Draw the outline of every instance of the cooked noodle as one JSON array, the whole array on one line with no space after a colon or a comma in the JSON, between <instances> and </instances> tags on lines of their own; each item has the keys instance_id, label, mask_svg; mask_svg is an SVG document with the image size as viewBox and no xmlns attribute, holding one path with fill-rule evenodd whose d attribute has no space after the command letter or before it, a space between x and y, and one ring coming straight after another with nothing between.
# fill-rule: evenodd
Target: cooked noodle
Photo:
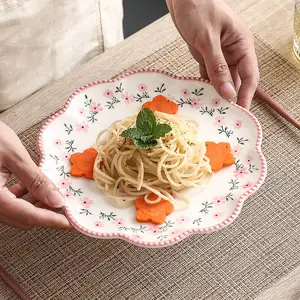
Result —
<instances>
[{"instance_id":1,"label":"cooked noodle","mask_svg":"<svg viewBox=\"0 0 300 300\"><path fill-rule=\"evenodd\" d=\"M128 207L139 197L144 196L145 201L149 203L156 203L163 199L168 200L180 208L186 208L189 204L189 198L183 195L180 191L189 187L199 187L206 182L211 171L209 160L205 155L206 150L204 141L197 141L197 134L199 129L199 125L197 121L189 117L174 116L158 112L154 112L158 123L164 123L169 124L173 130L157 141L157 145L151 149L138 149L130 139L126 139L120 136L123 131L135 125L137 116L132 116L112 123L110 127L100 132L94 146L98 153L94 166L94 179L99 189L107 193L113 204L118 207ZM147 198L152 192L159 197L155 200L151 200Z\"/></svg>"}]
</instances>

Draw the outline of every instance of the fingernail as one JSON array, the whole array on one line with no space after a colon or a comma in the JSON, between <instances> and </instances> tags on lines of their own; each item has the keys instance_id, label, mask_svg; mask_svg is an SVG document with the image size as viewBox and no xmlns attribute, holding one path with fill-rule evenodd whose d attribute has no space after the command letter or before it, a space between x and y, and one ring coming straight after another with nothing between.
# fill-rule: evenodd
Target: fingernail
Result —
<instances>
[{"instance_id":1,"label":"fingernail","mask_svg":"<svg viewBox=\"0 0 300 300\"><path fill-rule=\"evenodd\" d=\"M64 198L59 191L55 190L53 190L46 197L48 202L51 207L58 208L63 206L65 201L64 202Z\"/></svg>"},{"instance_id":2,"label":"fingernail","mask_svg":"<svg viewBox=\"0 0 300 300\"><path fill-rule=\"evenodd\" d=\"M236 92L233 86L230 82L226 82L219 86L219 90L221 94L222 97L228 100L229 100L235 97L236 96Z\"/></svg>"}]
</instances>

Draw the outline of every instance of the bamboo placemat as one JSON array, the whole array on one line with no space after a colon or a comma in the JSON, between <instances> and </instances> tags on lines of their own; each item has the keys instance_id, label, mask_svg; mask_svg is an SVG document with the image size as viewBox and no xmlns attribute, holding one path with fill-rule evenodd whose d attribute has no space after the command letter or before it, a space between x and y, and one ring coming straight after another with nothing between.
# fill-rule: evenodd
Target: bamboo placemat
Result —
<instances>
[{"instance_id":1,"label":"bamboo placemat","mask_svg":"<svg viewBox=\"0 0 300 300\"><path fill-rule=\"evenodd\" d=\"M240 216L232 225L220 231L207 235L193 236L174 246L162 249L145 249L134 246L120 240L96 240L77 233L69 233L50 230L35 230L22 232L0 225L0 264L8 270L18 280L33 299L42 300L100 299L109 300L185 299L210 299L214 300L239 299L251 299L277 281L300 264L299 242L300 238L300 187L298 183L300 168L300 157L299 153L300 139L299 133L257 98L253 102L252 111L262 124L264 136L263 151L268 161L268 175L265 183L257 193L247 200ZM297 116L300 112L300 72L278 55L260 38L256 37L256 48L260 65L262 86L267 92L272 93L283 106ZM131 67L130 69L152 67L169 71L179 75L198 75L198 68L181 39L179 39ZM36 138L41 124L36 125L19 135L33 158L37 162ZM4 285L0 283L0 299L7 300L17 299Z\"/></svg>"}]
</instances>

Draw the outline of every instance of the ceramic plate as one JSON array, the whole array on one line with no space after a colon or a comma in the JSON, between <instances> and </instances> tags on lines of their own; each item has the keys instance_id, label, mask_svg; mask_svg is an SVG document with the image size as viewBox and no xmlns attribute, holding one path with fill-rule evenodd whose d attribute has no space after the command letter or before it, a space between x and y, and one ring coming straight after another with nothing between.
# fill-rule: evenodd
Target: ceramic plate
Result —
<instances>
[{"instance_id":1,"label":"ceramic plate","mask_svg":"<svg viewBox=\"0 0 300 300\"><path fill-rule=\"evenodd\" d=\"M240 212L244 201L260 187L266 175L266 163L261 151L262 131L259 123L255 117L246 110L220 98L210 83L198 78L177 77L166 72L149 70L131 72L113 80L96 82L83 86L73 93L62 110L51 117L42 128L38 142L42 158L40 166L42 170L59 188L66 198L64 210L69 220L75 228L83 233L96 238L120 238L139 246L152 247L164 247L175 243L192 234L207 233L223 228L233 222ZM138 223L135 219L135 206L123 209L115 208L100 192L93 181L82 178L74 178L69 175L70 169L69 157L72 153L81 151L92 146L98 133L116 120L121 119L138 112L143 102L147 101L160 93L179 104L179 114L195 117L199 120L201 128L198 138L218 142L224 141L231 144L235 158L235 164L214 174L208 184L202 191L191 192L191 206L187 209L174 211L161 226L155 226L149 223Z\"/></svg>"}]
</instances>

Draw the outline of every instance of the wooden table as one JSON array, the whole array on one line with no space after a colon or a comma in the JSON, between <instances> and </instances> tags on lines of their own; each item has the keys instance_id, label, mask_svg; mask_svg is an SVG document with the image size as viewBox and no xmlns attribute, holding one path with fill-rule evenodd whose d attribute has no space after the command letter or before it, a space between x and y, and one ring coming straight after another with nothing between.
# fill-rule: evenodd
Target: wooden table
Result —
<instances>
[{"instance_id":1,"label":"wooden table","mask_svg":"<svg viewBox=\"0 0 300 300\"><path fill-rule=\"evenodd\" d=\"M46 117L51 113L61 107L72 92L78 87L90 82L111 77L151 54L155 51L174 40L179 36L171 20L169 15L164 17L127 39L123 42L82 66L78 67L65 77L47 86L21 103L0 115L0 120L6 123L18 133L22 132ZM292 51L293 19L293 10L294 0L227 0L231 6L246 22L249 26L274 48L293 64L300 66L299 62L294 58ZM298 278L299 283L300 271L296 270L279 283L272 287L258 298L261 300L272 299L281 292L285 300L290 293L295 294L299 284L292 284ZM57 92L58 88L63 86L60 93Z\"/></svg>"}]
</instances>

